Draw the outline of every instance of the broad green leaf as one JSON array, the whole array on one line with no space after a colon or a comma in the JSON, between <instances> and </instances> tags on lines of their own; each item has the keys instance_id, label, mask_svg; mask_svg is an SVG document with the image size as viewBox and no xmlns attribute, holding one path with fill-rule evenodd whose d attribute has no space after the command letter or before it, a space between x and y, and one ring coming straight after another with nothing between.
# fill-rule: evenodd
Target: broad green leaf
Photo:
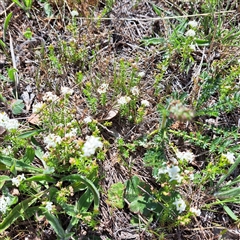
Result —
<instances>
[{"instance_id":1,"label":"broad green leaf","mask_svg":"<svg viewBox=\"0 0 240 240\"><path fill-rule=\"evenodd\" d=\"M78 174L74 174L72 175L63 177L60 181L67 181L74 182L79 181L77 182L82 182L90 189L93 194L94 198L94 211L98 212L100 197L99 193L97 189L93 183L94 182L92 182L83 176L82 176Z\"/></svg>"},{"instance_id":2,"label":"broad green leaf","mask_svg":"<svg viewBox=\"0 0 240 240\"><path fill-rule=\"evenodd\" d=\"M13 114L16 115L21 114L23 111L25 104L24 106L23 100L19 99L17 100L15 100L11 105L11 109Z\"/></svg>"},{"instance_id":3,"label":"broad green leaf","mask_svg":"<svg viewBox=\"0 0 240 240\"><path fill-rule=\"evenodd\" d=\"M2 233L16 221L26 210L28 208L35 202L36 202L38 198L42 195L43 195L43 191L35 196L28 198L16 205L12 210L3 220L0 224L0 233Z\"/></svg>"},{"instance_id":4,"label":"broad green leaf","mask_svg":"<svg viewBox=\"0 0 240 240\"><path fill-rule=\"evenodd\" d=\"M108 198L107 203L113 207L115 207L121 209L124 207L124 191L125 187L123 183L119 182L118 183L112 184L108 191Z\"/></svg>"}]
</instances>

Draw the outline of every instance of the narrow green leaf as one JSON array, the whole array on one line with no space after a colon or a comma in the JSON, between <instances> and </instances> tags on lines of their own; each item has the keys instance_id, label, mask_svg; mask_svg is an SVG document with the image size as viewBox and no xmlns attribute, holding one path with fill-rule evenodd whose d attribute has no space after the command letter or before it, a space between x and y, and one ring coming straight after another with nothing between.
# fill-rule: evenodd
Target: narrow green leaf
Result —
<instances>
[{"instance_id":1,"label":"narrow green leaf","mask_svg":"<svg viewBox=\"0 0 240 240\"><path fill-rule=\"evenodd\" d=\"M17 0L12 0L13 2L17 4L20 8L24 9L24 6Z\"/></svg>"},{"instance_id":2,"label":"narrow green leaf","mask_svg":"<svg viewBox=\"0 0 240 240\"><path fill-rule=\"evenodd\" d=\"M228 174L223 175L218 182L216 186L216 189L218 189L220 185L224 182L227 177L231 175L233 171L237 168L240 163L240 155L239 155L235 162L230 168L227 173Z\"/></svg>"},{"instance_id":3,"label":"narrow green leaf","mask_svg":"<svg viewBox=\"0 0 240 240\"><path fill-rule=\"evenodd\" d=\"M166 43L166 39L162 38L158 37L160 38L144 38L140 41L146 46L153 45L157 45Z\"/></svg>"},{"instance_id":4,"label":"narrow green leaf","mask_svg":"<svg viewBox=\"0 0 240 240\"><path fill-rule=\"evenodd\" d=\"M40 133L42 131L38 129L37 130L35 129L33 130L27 131L18 135L18 138L23 139L31 137Z\"/></svg>"},{"instance_id":5,"label":"narrow green leaf","mask_svg":"<svg viewBox=\"0 0 240 240\"><path fill-rule=\"evenodd\" d=\"M238 218L233 212L227 205L223 205L223 208L230 217L235 221L239 220L238 219Z\"/></svg>"},{"instance_id":6,"label":"narrow green leaf","mask_svg":"<svg viewBox=\"0 0 240 240\"><path fill-rule=\"evenodd\" d=\"M32 162L34 159L35 155L35 151L33 147L27 147L25 151L25 154L22 160L26 163L28 164L32 163Z\"/></svg>"},{"instance_id":7,"label":"narrow green leaf","mask_svg":"<svg viewBox=\"0 0 240 240\"><path fill-rule=\"evenodd\" d=\"M19 160L6 156L0 154L0 162L6 166L10 168L11 168L11 167L14 163L15 161L16 165L16 170L19 171L26 171L36 173L43 173L44 171L44 169L39 168L31 166L32 165L27 164L20 160Z\"/></svg>"},{"instance_id":8,"label":"narrow green leaf","mask_svg":"<svg viewBox=\"0 0 240 240\"><path fill-rule=\"evenodd\" d=\"M218 192L214 193L214 196L220 199L230 198L235 197L240 195L240 187L235 187L237 188L228 189L230 190L221 191L221 190Z\"/></svg>"},{"instance_id":9,"label":"narrow green leaf","mask_svg":"<svg viewBox=\"0 0 240 240\"><path fill-rule=\"evenodd\" d=\"M25 200L16 205L12 210L3 220L0 224L0 233L4 232L7 228L11 226L21 215L21 214L25 212L27 208L28 208L44 193L42 192L35 196L28 198Z\"/></svg>"},{"instance_id":10,"label":"narrow green leaf","mask_svg":"<svg viewBox=\"0 0 240 240\"><path fill-rule=\"evenodd\" d=\"M3 24L4 28L3 39L4 43L6 39L6 34L9 24L10 21L12 17L12 12L10 12L7 16L4 22L4 26Z\"/></svg>"},{"instance_id":11,"label":"narrow green leaf","mask_svg":"<svg viewBox=\"0 0 240 240\"><path fill-rule=\"evenodd\" d=\"M59 237L62 239L66 239L65 232L56 216L55 216L49 212L44 209L46 208L41 208L43 211L43 213L46 218L49 222L57 235Z\"/></svg>"},{"instance_id":12,"label":"narrow green leaf","mask_svg":"<svg viewBox=\"0 0 240 240\"><path fill-rule=\"evenodd\" d=\"M84 183L92 192L94 197L94 211L96 211L98 212L100 197L99 193L97 189L93 183L89 180L83 176L82 176L78 174L74 174L72 175L63 177L60 181L67 181L74 182L79 181L80 183L80 181Z\"/></svg>"},{"instance_id":13,"label":"narrow green leaf","mask_svg":"<svg viewBox=\"0 0 240 240\"><path fill-rule=\"evenodd\" d=\"M41 181L45 181L53 183L57 182L56 181L56 180L50 176L49 175L41 174L42 175L37 175L30 177L25 180L26 182L37 181L37 182Z\"/></svg>"},{"instance_id":14,"label":"narrow green leaf","mask_svg":"<svg viewBox=\"0 0 240 240\"><path fill-rule=\"evenodd\" d=\"M90 207L93 200L93 196L92 192L88 189L87 189L78 200L77 203L77 211L80 212L87 212L89 208Z\"/></svg>"}]
</instances>

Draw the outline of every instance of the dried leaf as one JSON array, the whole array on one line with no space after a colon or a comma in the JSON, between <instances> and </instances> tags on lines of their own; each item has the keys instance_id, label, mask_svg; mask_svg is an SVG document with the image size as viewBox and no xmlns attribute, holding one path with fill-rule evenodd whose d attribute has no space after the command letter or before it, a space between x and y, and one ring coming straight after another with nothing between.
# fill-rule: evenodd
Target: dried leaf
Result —
<instances>
[{"instance_id":1,"label":"dried leaf","mask_svg":"<svg viewBox=\"0 0 240 240\"><path fill-rule=\"evenodd\" d=\"M113 107L103 119L100 119L100 121L104 121L113 119L119 112L120 106L118 105L117 105L113 106Z\"/></svg>"},{"instance_id":2,"label":"dried leaf","mask_svg":"<svg viewBox=\"0 0 240 240\"><path fill-rule=\"evenodd\" d=\"M33 113L32 115L31 113L31 115L27 120L30 124L37 125L41 124L40 123L40 119L38 114Z\"/></svg>"}]
</instances>

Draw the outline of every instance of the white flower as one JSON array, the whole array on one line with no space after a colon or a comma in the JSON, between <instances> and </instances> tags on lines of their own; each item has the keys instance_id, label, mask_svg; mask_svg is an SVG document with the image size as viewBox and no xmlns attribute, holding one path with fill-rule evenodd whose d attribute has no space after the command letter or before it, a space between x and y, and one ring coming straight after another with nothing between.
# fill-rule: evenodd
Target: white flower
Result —
<instances>
[{"instance_id":1,"label":"white flower","mask_svg":"<svg viewBox=\"0 0 240 240\"><path fill-rule=\"evenodd\" d=\"M194 160L195 156L192 152L188 151L183 152L177 151L176 154L177 158L181 160L185 160L189 162L190 163Z\"/></svg>"},{"instance_id":2,"label":"white flower","mask_svg":"<svg viewBox=\"0 0 240 240\"><path fill-rule=\"evenodd\" d=\"M45 161L50 157L50 153L48 151L44 153L42 157L44 161L45 159Z\"/></svg>"},{"instance_id":3,"label":"white flower","mask_svg":"<svg viewBox=\"0 0 240 240\"><path fill-rule=\"evenodd\" d=\"M140 92L139 88L136 86L135 86L130 89L131 93L135 96L138 96Z\"/></svg>"},{"instance_id":4,"label":"white flower","mask_svg":"<svg viewBox=\"0 0 240 240\"><path fill-rule=\"evenodd\" d=\"M89 137L88 135L87 140L84 144L83 149L82 147L83 153L83 155L87 157L88 157L94 154L97 148L101 148L103 147L103 143L100 141L98 137L90 136Z\"/></svg>"},{"instance_id":5,"label":"white flower","mask_svg":"<svg viewBox=\"0 0 240 240\"><path fill-rule=\"evenodd\" d=\"M45 207L47 210L47 211L51 212L53 208L53 203L51 202L47 202Z\"/></svg>"},{"instance_id":6,"label":"white flower","mask_svg":"<svg viewBox=\"0 0 240 240\"><path fill-rule=\"evenodd\" d=\"M97 90L98 93L101 94L106 93L107 90L109 85L105 83L101 84L101 85Z\"/></svg>"},{"instance_id":7,"label":"white flower","mask_svg":"<svg viewBox=\"0 0 240 240\"><path fill-rule=\"evenodd\" d=\"M143 105L147 107L151 106L150 105L149 101L145 100L141 100L141 105Z\"/></svg>"},{"instance_id":8,"label":"white flower","mask_svg":"<svg viewBox=\"0 0 240 240\"><path fill-rule=\"evenodd\" d=\"M189 178L192 182L194 179L194 174L193 173L189 175Z\"/></svg>"},{"instance_id":9,"label":"white flower","mask_svg":"<svg viewBox=\"0 0 240 240\"><path fill-rule=\"evenodd\" d=\"M233 164L235 159L235 157L233 153L229 152L226 153L228 154L222 154L223 157L227 158L228 162L231 164Z\"/></svg>"},{"instance_id":10,"label":"white flower","mask_svg":"<svg viewBox=\"0 0 240 240\"><path fill-rule=\"evenodd\" d=\"M190 208L190 212L191 212L197 216L200 216L201 214L201 210L193 207Z\"/></svg>"},{"instance_id":11,"label":"white flower","mask_svg":"<svg viewBox=\"0 0 240 240\"><path fill-rule=\"evenodd\" d=\"M46 148L48 148L48 149L52 147L56 147L56 145L61 143L62 140L61 137L54 134L50 134L44 138L44 143L47 144Z\"/></svg>"},{"instance_id":12,"label":"white flower","mask_svg":"<svg viewBox=\"0 0 240 240\"><path fill-rule=\"evenodd\" d=\"M88 123L92 122L92 118L89 116L88 116L83 119L84 123L88 124Z\"/></svg>"},{"instance_id":13,"label":"white flower","mask_svg":"<svg viewBox=\"0 0 240 240\"><path fill-rule=\"evenodd\" d=\"M0 126L1 126L7 129L7 130L16 129L19 127L19 123L18 120L14 119L10 119L6 113L5 112L1 112L0 115Z\"/></svg>"},{"instance_id":14,"label":"white flower","mask_svg":"<svg viewBox=\"0 0 240 240\"><path fill-rule=\"evenodd\" d=\"M41 112L42 109L46 106L45 103L41 102L39 102L35 104L32 106L32 111L33 113L37 113Z\"/></svg>"},{"instance_id":15,"label":"white flower","mask_svg":"<svg viewBox=\"0 0 240 240\"><path fill-rule=\"evenodd\" d=\"M12 152L12 147L11 146L7 146L7 147L1 150L1 153L5 155L10 155Z\"/></svg>"},{"instance_id":16,"label":"white flower","mask_svg":"<svg viewBox=\"0 0 240 240\"><path fill-rule=\"evenodd\" d=\"M164 168L160 168L158 171L158 175L162 174L166 174L168 171L168 170L165 166Z\"/></svg>"},{"instance_id":17,"label":"white flower","mask_svg":"<svg viewBox=\"0 0 240 240\"><path fill-rule=\"evenodd\" d=\"M174 206L175 204L178 212L179 210L179 213L183 212L185 210L186 206L186 205L183 199L181 198L177 198L179 199L175 199L175 201L173 202Z\"/></svg>"},{"instance_id":18,"label":"white flower","mask_svg":"<svg viewBox=\"0 0 240 240\"><path fill-rule=\"evenodd\" d=\"M70 12L71 16L74 17L78 16L79 15L78 11L74 10Z\"/></svg>"},{"instance_id":19,"label":"white flower","mask_svg":"<svg viewBox=\"0 0 240 240\"><path fill-rule=\"evenodd\" d=\"M171 158L170 159L170 160L172 163L177 165L178 163L177 159L173 157Z\"/></svg>"},{"instance_id":20,"label":"white flower","mask_svg":"<svg viewBox=\"0 0 240 240\"><path fill-rule=\"evenodd\" d=\"M5 196L1 196L0 201L0 212L2 212L4 214L7 210L7 208L11 201L9 197Z\"/></svg>"},{"instance_id":21,"label":"white flower","mask_svg":"<svg viewBox=\"0 0 240 240\"><path fill-rule=\"evenodd\" d=\"M65 138L66 137L70 138L76 136L77 134L77 128L73 128L70 132L65 134Z\"/></svg>"},{"instance_id":22,"label":"white flower","mask_svg":"<svg viewBox=\"0 0 240 240\"><path fill-rule=\"evenodd\" d=\"M196 33L194 30L190 29L185 33L185 36L189 37L193 37L197 34Z\"/></svg>"},{"instance_id":23,"label":"white flower","mask_svg":"<svg viewBox=\"0 0 240 240\"><path fill-rule=\"evenodd\" d=\"M12 184L16 186L17 187L20 185L21 181L25 180L26 179L24 175L25 174L20 175L16 176L18 177L12 178Z\"/></svg>"},{"instance_id":24,"label":"white flower","mask_svg":"<svg viewBox=\"0 0 240 240\"><path fill-rule=\"evenodd\" d=\"M182 178L179 173L180 172L180 168L177 166L173 166L171 167L167 167L167 171L170 178L170 181L176 180L179 184L181 182Z\"/></svg>"},{"instance_id":25,"label":"white flower","mask_svg":"<svg viewBox=\"0 0 240 240\"><path fill-rule=\"evenodd\" d=\"M43 101L52 102L52 101L56 101L58 98L59 97L51 92L46 92L43 97L43 99L42 97Z\"/></svg>"},{"instance_id":26,"label":"white flower","mask_svg":"<svg viewBox=\"0 0 240 240\"><path fill-rule=\"evenodd\" d=\"M62 85L61 89L61 93L64 95L69 95L73 94L74 90L68 87L63 87Z\"/></svg>"},{"instance_id":27,"label":"white flower","mask_svg":"<svg viewBox=\"0 0 240 240\"><path fill-rule=\"evenodd\" d=\"M139 72L138 75L138 77L142 77L141 78L145 76L145 72L141 71L143 72Z\"/></svg>"},{"instance_id":28,"label":"white flower","mask_svg":"<svg viewBox=\"0 0 240 240\"><path fill-rule=\"evenodd\" d=\"M198 22L194 20L193 21L189 21L188 24L188 25L194 28L196 28L198 26Z\"/></svg>"},{"instance_id":29,"label":"white flower","mask_svg":"<svg viewBox=\"0 0 240 240\"><path fill-rule=\"evenodd\" d=\"M127 96L123 96L119 98L117 102L119 103L117 104L123 105L128 103L131 99L131 98Z\"/></svg>"},{"instance_id":30,"label":"white flower","mask_svg":"<svg viewBox=\"0 0 240 240\"><path fill-rule=\"evenodd\" d=\"M196 45L194 44L190 44L189 47L191 50L196 51Z\"/></svg>"}]
</instances>

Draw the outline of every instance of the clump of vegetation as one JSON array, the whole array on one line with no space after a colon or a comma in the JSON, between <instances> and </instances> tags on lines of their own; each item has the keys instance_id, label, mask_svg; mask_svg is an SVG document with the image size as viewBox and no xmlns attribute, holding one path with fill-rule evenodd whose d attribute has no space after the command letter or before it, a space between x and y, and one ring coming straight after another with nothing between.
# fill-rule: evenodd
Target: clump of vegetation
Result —
<instances>
[{"instance_id":1,"label":"clump of vegetation","mask_svg":"<svg viewBox=\"0 0 240 240\"><path fill-rule=\"evenodd\" d=\"M43 239L50 236L60 239L78 239L84 235L107 235L117 239L123 228L115 229L117 233L112 235L111 219L114 223L116 213L126 219L120 224L131 226L133 235L141 233L144 239L168 239L179 229L188 231L197 223L199 233L204 239L206 230L213 238L216 225L210 222L222 215L227 216L227 222L218 221L218 226L222 231L218 237L229 232L229 228L236 229L239 225L239 162L239 79L240 73L239 34L237 22L231 21L233 11L237 10L229 3L223 1L187 2L182 1L168 9L160 4L150 4L146 7L156 19L114 18L111 13L119 11L119 3L112 1L89 1L76 3L72 1L14 1L7 10L3 27L4 39L0 41L1 53L9 60L0 76L1 85L0 104L0 189L0 234L4 239L16 237L19 232L29 231L19 223L30 222L37 230L35 235ZM15 21L11 6L19 10L21 19L28 19L29 25L23 27L20 38L24 39L20 46L14 48L16 37L9 34ZM46 25L40 16L49 17L49 36L40 36L36 26ZM140 1L128 5L134 14L147 6ZM121 21L111 27L108 21ZM204 219L211 213L207 224ZM149 23L155 20L154 27ZM44 235L46 228L49 236Z\"/></svg>"}]
</instances>

